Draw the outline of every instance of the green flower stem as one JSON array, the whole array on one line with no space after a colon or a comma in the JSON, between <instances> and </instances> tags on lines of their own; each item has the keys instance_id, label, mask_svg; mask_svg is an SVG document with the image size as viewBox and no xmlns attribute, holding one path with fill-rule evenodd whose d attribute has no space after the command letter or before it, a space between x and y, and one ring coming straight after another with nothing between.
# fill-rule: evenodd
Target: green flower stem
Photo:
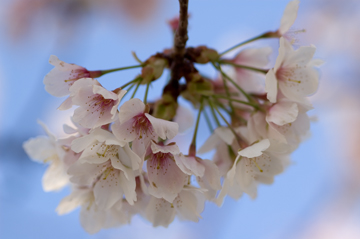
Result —
<instances>
[{"instance_id":1,"label":"green flower stem","mask_svg":"<svg viewBox=\"0 0 360 239\"><path fill-rule=\"evenodd\" d=\"M210 132L213 132L214 130L211 124L210 118L209 117L205 109L204 108L203 112L205 119L209 128Z\"/></svg>"},{"instance_id":2,"label":"green flower stem","mask_svg":"<svg viewBox=\"0 0 360 239\"><path fill-rule=\"evenodd\" d=\"M217 63L230 65L235 67L249 70L262 73L266 75L269 70L270 69L261 69L247 66L241 65L236 64L230 61L222 60L221 60Z\"/></svg>"},{"instance_id":3,"label":"green flower stem","mask_svg":"<svg viewBox=\"0 0 360 239\"><path fill-rule=\"evenodd\" d=\"M102 70L101 72L101 76L106 74L118 71L130 69L142 67L142 65L133 65L135 66L131 66L118 68L106 70Z\"/></svg>"},{"instance_id":4,"label":"green flower stem","mask_svg":"<svg viewBox=\"0 0 360 239\"><path fill-rule=\"evenodd\" d=\"M212 104L211 103L209 98L207 98L207 99L209 103L210 108L213 116L218 127L221 126L220 122L216 114Z\"/></svg>"},{"instance_id":5,"label":"green flower stem","mask_svg":"<svg viewBox=\"0 0 360 239\"><path fill-rule=\"evenodd\" d=\"M238 100L229 98L229 97L218 95L213 95L214 98L217 98L226 99L230 101L231 99L234 102L240 103L242 104L251 106L257 110L261 110L260 109L259 105L249 102Z\"/></svg>"},{"instance_id":6,"label":"green flower stem","mask_svg":"<svg viewBox=\"0 0 360 239\"><path fill-rule=\"evenodd\" d=\"M230 124L218 109L218 108L214 106L212 101L209 99L208 101L212 108L214 108L216 111L220 116L234 135L234 136L236 139L239 146L241 147L241 145L239 137L236 133L232 126Z\"/></svg>"},{"instance_id":7,"label":"green flower stem","mask_svg":"<svg viewBox=\"0 0 360 239\"><path fill-rule=\"evenodd\" d=\"M144 97L144 101L143 101L145 105L147 104L147 100L149 88L151 82L149 82L146 87L145 96Z\"/></svg>"},{"instance_id":8,"label":"green flower stem","mask_svg":"<svg viewBox=\"0 0 360 239\"><path fill-rule=\"evenodd\" d=\"M198 115L197 118L194 132L193 137L191 144L189 148L189 155L194 156L196 155L196 140L198 129L200 119L201 115L201 113L203 110L203 104L204 98L202 97L201 96L200 107L198 111Z\"/></svg>"},{"instance_id":9,"label":"green flower stem","mask_svg":"<svg viewBox=\"0 0 360 239\"><path fill-rule=\"evenodd\" d=\"M139 79L140 78L135 78L135 79L121 86L120 88L123 89L128 86L138 81Z\"/></svg>"},{"instance_id":10,"label":"green flower stem","mask_svg":"<svg viewBox=\"0 0 360 239\"><path fill-rule=\"evenodd\" d=\"M134 98L135 95L141 83L141 80L139 80L133 93L131 97L131 99Z\"/></svg>"},{"instance_id":11,"label":"green flower stem","mask_svg":"<svg viewBox=\"0 0 360 239\"><path fill-rule=\"evenodd\" d=\"M227 83L228 82L223 80L223 85L227 96L230 98L230 94L229 89ZM229 100L229 104L232 112L235 112L234 107L232 103L232 100ZM216 69L216 66L214 62L212 62L213 65ZM218 67L220 67L219 65Z\"/></svg>"},{"instance_id":12,"label":"green flower stem","mask_svg":"<svg viewBox=\"0 0 360 239\"><path fill-rule=\"evenodd\" d=\"M245 41L238 44L228 49L220 54L220 56L222 56L227 53L239 47L252 42L260 39L268 38L277 37L273 32L267 32L265 33L260 35Z\"/></svg>"}]
</instances>

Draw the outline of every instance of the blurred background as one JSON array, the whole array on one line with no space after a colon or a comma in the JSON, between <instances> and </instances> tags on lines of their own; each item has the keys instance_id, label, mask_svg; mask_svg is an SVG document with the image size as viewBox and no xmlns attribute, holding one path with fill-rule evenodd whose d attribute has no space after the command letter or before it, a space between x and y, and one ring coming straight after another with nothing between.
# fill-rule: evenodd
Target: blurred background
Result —
<instances>
[{"instance_id":1,"label":"blurred background","mask_svg":"<svg viewBox=\"0 0 360 239\"><path fill-rule=\"evenodd\" d=\"M316 107L309 113L318 119L311 126L312 136L292 155L293 163L284 173L276 177L274 185L260 186L258 197L254 202L247 195L236 202L228 197L221 209L208 202L199 223L174 221L168 228L154 228L139 216L134 217L132 223L117 229L103 230L95 235L89 235L81 228L77 211L64 216L57 216L55 209L61 199L69 193L69 188L53 194L42 191L41 178L47 166L32 162L22 149L22 143L29 138L44 134L36 119L43 120L56 135L63 136L62 125L69 121L71 110L62 112L55 110L64 99L52 97L44 89L42 78L53 68L47 61L51 54L57 55L63 61L80 65L90 70L107 69L137 64L130 53L134 50L143 61L156 52L172 46L172 33L166 21L178 15L178 1L170 0L0 0L0 238L189 238L204 238L319 239L356 239L360 238L360 121L360 85L359 76L360 48L358 41L360 37L360 2L356 0L301 0L298 17L293 27L294 30L306 29L306 33L297 34L297 45L315 44L317 48L316 57L327 61L321 68L320 89L311 99ZM206 45L222 51L235 44L266 31L277 29L288 0L214 0L190 0L189 46ZM106 75L99 80L104 86L113 89L132 79L140 70L136 69ZM272 61L277 57L278 41L273 39L256 42L253 46L272 46L274 50ZM163 78L154 84L149 97L155 100L161 93L160 87L165 83ZM185 148L191 137L192 131L178 138ZM200 143L204 142L208 134L206 126L202 121ZM200 67L206 75L216 77L215 73L210 67ZM142 97L143 88L137 94Z\"/></svg>"}]
</instances>

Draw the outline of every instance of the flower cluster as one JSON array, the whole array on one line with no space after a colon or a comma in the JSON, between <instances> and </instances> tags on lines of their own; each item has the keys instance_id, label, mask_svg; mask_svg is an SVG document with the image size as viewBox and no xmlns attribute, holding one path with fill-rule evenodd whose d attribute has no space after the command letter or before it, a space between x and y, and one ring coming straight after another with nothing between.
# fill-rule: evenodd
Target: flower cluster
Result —
<instances>
[{"instance_id":1,"label":"flower cluster","mask_svg":"<svg viewBox=\"0 0 360 239\"><path fill-rule=\"evenodd\" d=\"M221 53L204 46L186 48L181 58L174 48L152 56L144 62L137 59L141 65L102 71L89 71L82 67L60 61L57 57L51 56L50 61L55 67L44 79L45 89L54 96L69 96L58 109L63 110L76 106L72 119L75 127L64 125L64 131L70 136L64 139L58 139L40 122L49 136L31 139L24 143L24 149L33 160L51 164L43 178L44 191L56 191L69 184L73 192L61 201L57 209L58 214L65 214L81 206L80 220L86 231L93 234L103 228L116 227L130 222L132 216L139 214L156 226L168 226L176 216L183 220L198 221L203 210L205 201L211 201L221 206L226 195L238 200L244 193L256 198L258 184L272 184L275 175L280 174L290 162L289 156L309 133L310 121L306 112L313 108L307 97L317 90L319 77L316 68L322 61L313 59L315 46L301 47L295 50L287 34L296 17L299 1L295 0L288 3L279 30L262 34ZM104 88L96 79L107 73L141 66L141 73L128 83L111 91ZM280 44L278 56L273 68L266 69L271 48L245 48L230 60L225 54L250 42L263 38L279 38ZM179 133L192 126L192 113L178 104L178 96L188 100L198 110L193 137L187 153L182 153L173 138ZM170 69L171 79L164 88L162 97L154 102L146 102L150 84L160 78L166 69ZM197 148L196 142L201 114L204 116L212 134L201 147ZM206 78L196 70L196 64L210 64L220 73L215 79ZM142 85L147 85L143 101L135 97L137 90ZM203 159L198 155L214 150L213 160ZM132 98L122 103L125 95L133 89ZM183 76L185 84L179 83Z\"/></svg>"}]
</instances>

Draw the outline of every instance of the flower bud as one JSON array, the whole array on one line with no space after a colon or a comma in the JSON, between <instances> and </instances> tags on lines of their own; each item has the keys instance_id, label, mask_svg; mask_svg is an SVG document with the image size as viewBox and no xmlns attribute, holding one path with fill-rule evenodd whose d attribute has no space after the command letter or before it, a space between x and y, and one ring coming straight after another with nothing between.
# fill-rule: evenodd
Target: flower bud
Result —
<instances>
[{"instance_id":1,"label":"flower bud","mask_svg":"<svg viewBox=\"0 0 360 239\"><path fill-rule=\"evenodd\" d=\"M186 90L181 93L184 98L190 101L195 105L200 101L202 95L209 96L213 94L214 94L214 90L213 86L212 81L208 79L203 77L197 72L198 73L194 73L190 74L186 77L187 81L187 85Z\"/></svg>"},{"instance_id":2,"label":"flower bud","mask_svg":"<svg viewBox=\"0 0 360 239\"><path fill-rule=\"evenodd\" d=\"M164 94L161 99L156 102L154 106L154 111L153 115L154 117L166 120L170 120L174 118L176 114L176 112L178 105L176 101L172 96L168 94Z\"/></svg>"},{"instance_id":3,"label":"flower bud","mask_svg":"<svg viewBox=\"0 0 360 239\"><path fill-rule=\"evenodd\" d=\"M155 56L152 56L144 63L145 65L142 69L141 75L143 78L144 79L141 84L146 84L157 79L161 77L162 74L165 67L168 67L168 60L158 55L153 55Z\"/></svg>"},{"instance_id":4,"label":"flower bud","mask_svg":"<svg viewBox=\"0 0 360 239\"><path fill-rule=\"evenodd\" d=\"M204 64L217 60L219 57L219 55L217 51L213 49L208 48L205 46L198 46L200 47L193 48L191 47L187 49L187 54L192 60L193 61L197 63Z\"/></svg>"}]
</instances>

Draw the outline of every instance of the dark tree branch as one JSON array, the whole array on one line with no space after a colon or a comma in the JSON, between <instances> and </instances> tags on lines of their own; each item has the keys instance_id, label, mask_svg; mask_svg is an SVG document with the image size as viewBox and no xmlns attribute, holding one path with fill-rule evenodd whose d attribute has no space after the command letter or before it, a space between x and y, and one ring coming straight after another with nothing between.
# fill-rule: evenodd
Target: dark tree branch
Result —
<instances>
[{"instance_id":1,"label":"dark tree branch","mask_svg":"<svg viewBox=\"0 0 360 239\"><path fill-rule=\"evenodd\" d=\"M175 35L174 44L174 60L180 63L183 59L185 53L185 49L186 43L188 39L188 30L187 32L188 24L188 0L179 0L180 10L179 21L179 25Z\"/></svg>"},{"instance_id":2,"label":"dark tree branch","mask_svg":"<svg viewBox=\"0 0 360 239\"><path fill-rule=\"evenodd\" d=\"M179 25L174 38L174 42L172 60L171 67L170 65L171 71L171 78L169 82L165 87L163 93L172 95L172 96L176 102L180 92L179 81L184 74L184 59L186 43L188 39L188 30L187 32L188 24L188 0L179 0L180 10L179 21Z\"/></svg>"}]
</instances>

